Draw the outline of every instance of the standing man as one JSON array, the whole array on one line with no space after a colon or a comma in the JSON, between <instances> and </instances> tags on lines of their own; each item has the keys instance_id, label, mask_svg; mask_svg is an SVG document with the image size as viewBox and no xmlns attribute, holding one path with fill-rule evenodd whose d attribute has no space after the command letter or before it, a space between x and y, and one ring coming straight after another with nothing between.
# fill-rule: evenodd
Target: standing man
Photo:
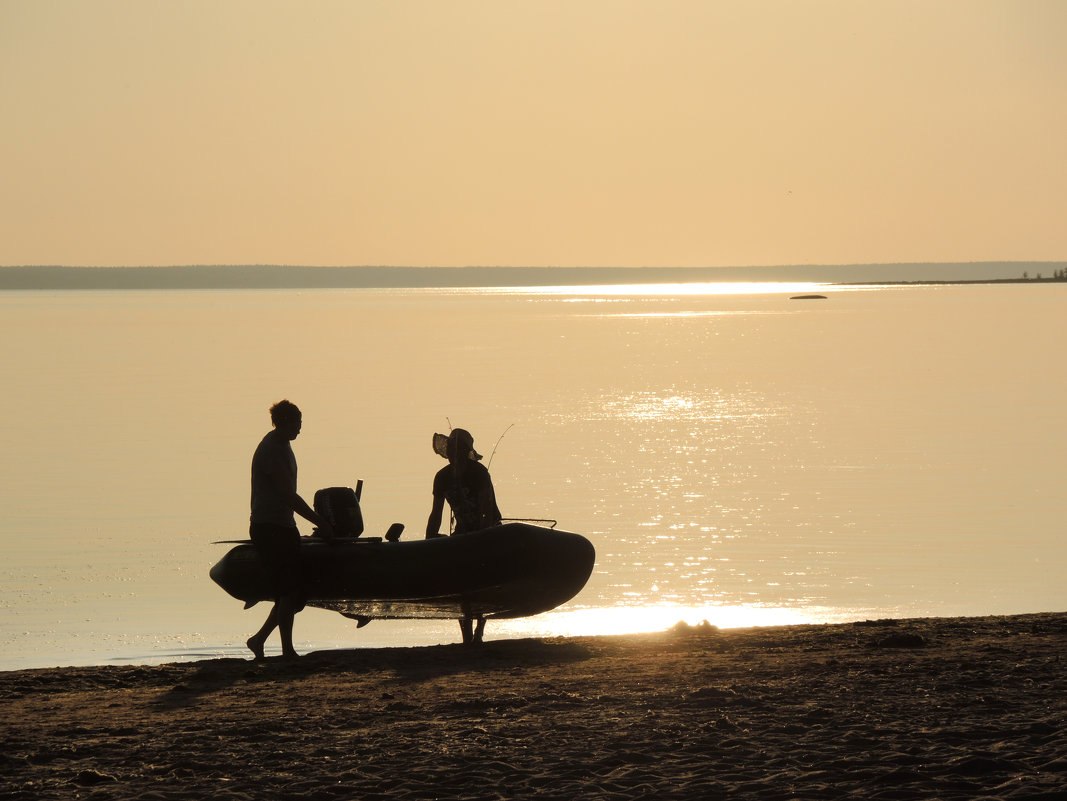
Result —
<instances>
[{"instance_id":1,"label":"standing man","mask_svg":"<svg viewBox=\"0 0 1067 801\"><path fill-rule=\"evenodd\" d=\"M449 464L439 470L434 478L432 487L433 501L426 529L426 539L439 537L446 499L455 520L454 536L501 525L501 514L497 505L494 488L487 468L479 462L483 457L476 452L472 435L464 429L453 429L449 435L434 434L433 443L435 452L448 459ZM467 617L459 621L464 644L477 644L483 641L485 618L480 616L475 621Z\"/></svg>"},{"instance_id":2,"label":"standing man","mask_svg":"<svg viewBox=\"0 0 1067 801\"><path fill-rule=\"evenodd\" d=\"M297 493L297 464L291 445L301 431L302 415L297 406L286 399L271 407L270 412L274 428L263 437L252 458L250 537L268 566L274 590L274 606L260 630L246 641L256 660L264 659L264 643L276 627L279 631L283 656L291 659L298 656L293 646L292 635L295 614L303 608L299 563L300 535L295 522L294 512L319 527L320 534L332 539L333 531L329 523L317 514Z\"/></svg>"}]
</instances>

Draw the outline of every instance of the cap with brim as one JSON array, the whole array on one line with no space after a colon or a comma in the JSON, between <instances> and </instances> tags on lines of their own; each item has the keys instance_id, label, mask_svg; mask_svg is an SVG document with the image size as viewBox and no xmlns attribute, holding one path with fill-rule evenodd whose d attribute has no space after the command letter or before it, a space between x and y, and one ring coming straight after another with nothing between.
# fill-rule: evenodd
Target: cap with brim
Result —
<instances>
[{"instance_id":1,"label":"cap with brim","mask_svg":"<svg viewBox=\"0 0 1067 801\"><path fill-rule=\"evenodd\" d=\"M448 436L436 432L433 437L433 448L436 453L444 458L448 459L448 447L450 442L454 442L457 448L468 451L468 458L477 461L484 458L474 450L472 434L463 429L454 429Z\"/></svg>"}]
</instances>

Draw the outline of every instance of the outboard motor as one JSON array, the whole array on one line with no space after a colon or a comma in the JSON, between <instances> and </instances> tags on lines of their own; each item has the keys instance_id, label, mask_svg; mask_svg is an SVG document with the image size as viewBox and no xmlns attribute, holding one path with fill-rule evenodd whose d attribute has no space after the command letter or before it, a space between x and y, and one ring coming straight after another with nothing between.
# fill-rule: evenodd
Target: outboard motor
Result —
<instances>
[{"instance_id":1,"label":"outboard motor","mask_svg":"<svg viewBox=\"0 0 1067 801\"><path fill-rule=\"evenodd\" d=\"M363 481L359 480L355 490L349 487L334 487L317 490L314 496L313 507L316 512L330 523L338 537L359 537L365 529L360 506L360 500Z\"/></svg>"}]
</instances>

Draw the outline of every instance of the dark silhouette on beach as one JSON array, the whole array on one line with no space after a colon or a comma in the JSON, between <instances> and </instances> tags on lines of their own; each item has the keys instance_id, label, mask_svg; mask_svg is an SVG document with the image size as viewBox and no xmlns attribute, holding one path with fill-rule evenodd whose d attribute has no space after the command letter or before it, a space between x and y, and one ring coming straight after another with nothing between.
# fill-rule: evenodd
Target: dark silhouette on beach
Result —
<instances>
[{"instance_id":1,"label":"dark silhouette on beach","mask_svg":"<svg viewBox=\"0 0 1067 801\"><path fill-rule=\"evenodd\" d=\"M297 492L297 464L291 445L301 431L302 417L299 407L287 400L282 400L269 409L274 428L265 435L254 453L251 468L251 498L250 537L267 564L275 592L274 605L260 630L246 641L256 660L263 660L265 641L277 627L281 640L283 657L290 658L298 656L293 645L292 635L295 615L303 608L299 567L300 533L295 523L294 512L314 524L319 537L333 539L332 525L306 503Z\"/></svg>"},{"instance_id":2,"label":"dark silhouette on beach","mask_svg":"<svg viewBox=\"0 0 1067 801\"><path fill-rule=\"evenodd\" d=\"M458 535L500 525L501 517L488 469L479 462L483 458L474 448L473 436L465 429L455 429L447 436L435 433L433 443L435 452L448 459L449 464L439 470L433 479L433 505L427 522L426 535L427 539L443 536L440 532L445 500L449 505L453 522L451 535ZM482 642L486 619L478 617L475 626L470 618L461 620L460 625L464 643L473 644Z\"/></svg>"}]
</instances>

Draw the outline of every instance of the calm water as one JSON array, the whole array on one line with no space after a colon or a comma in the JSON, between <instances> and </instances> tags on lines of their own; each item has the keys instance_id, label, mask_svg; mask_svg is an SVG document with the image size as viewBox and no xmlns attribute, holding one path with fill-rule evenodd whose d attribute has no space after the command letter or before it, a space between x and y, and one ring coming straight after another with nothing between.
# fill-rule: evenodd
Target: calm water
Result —
<instances>
[{"instance_id":1,"label":"calm water","mask_svg":"<svg viewBox=\"0 0 1067 801\"><path fill-rule=\"evenodd\" d=\"M505 516L556 518L561 528L587 534L598 550L597 568L585 591L555 614L488 626L487 637L662 629L681 619L735 625L895 616L1017 613L1067 609L1064 468L1067 453L1067 375L1060 352L1067 337L1067 285L1027 285L824 289L827 301L791 301L799 286L676 285L555 290L412 290L0 293L3 472L3 562L0 568L0 668L115 662L153 662L237 653L268 611L263 605L247 611L210 582L206 572L227 548L212 541L246 537L249 457L269 424L268 405L286 396L304 409L304 431L296 443L302 493L364 479L364 516L371 535L398 521L420 537L429 508L430 477L443 464L430 447L433 432L466 426L488 459ZM331 613L308 609L297 620L298 649L448 642L459 638L455 623L380 621L361 629Z\"/></svg>"}]
</instances>

